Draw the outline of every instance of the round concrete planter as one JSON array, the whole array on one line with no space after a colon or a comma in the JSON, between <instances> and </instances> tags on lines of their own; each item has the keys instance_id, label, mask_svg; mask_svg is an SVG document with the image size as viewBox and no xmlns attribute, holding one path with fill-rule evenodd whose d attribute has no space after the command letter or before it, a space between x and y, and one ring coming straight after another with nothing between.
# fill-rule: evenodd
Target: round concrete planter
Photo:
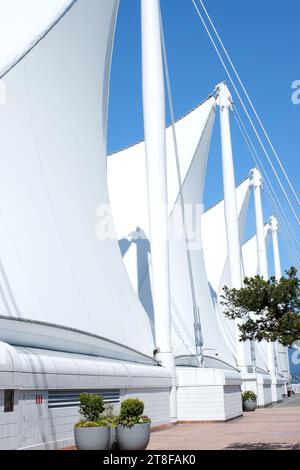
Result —
<instances>
[{"instance_id":1,"label":"round concrete planter","mask_svg":"<svg viewBox=\"0 0 300 470\"><path fill-rule=\"evenodd\" d=\"M256 400L250 399L246 400L243 400L243 411L247 412L251 412L256 410L257 404Z\"/></svg>"},{"instance_id":2,"label":"round concrete planter","mask_svg":"<svg viewBox=\"0 0 300 470\"><path fill-rule=\"evenodd\" d=\"M97 427L75 428L74 430L75 440L75 444L78 450L107 450L109 445L110 437L110 428L105 426Z\"/></svg>"},{"instance_id":3,"label":"round concrete planter","mask_svg":"<svg viewBox=\"0 0 300 470\"><path fill-rule=\"evenodd\" d=\"M116 435L118 444L121 450L145 450L149 442L150 436L150 423L146 423L142 424L136 424L129 428L118 424L116 431Z\"/></svg>"}]
</instances>

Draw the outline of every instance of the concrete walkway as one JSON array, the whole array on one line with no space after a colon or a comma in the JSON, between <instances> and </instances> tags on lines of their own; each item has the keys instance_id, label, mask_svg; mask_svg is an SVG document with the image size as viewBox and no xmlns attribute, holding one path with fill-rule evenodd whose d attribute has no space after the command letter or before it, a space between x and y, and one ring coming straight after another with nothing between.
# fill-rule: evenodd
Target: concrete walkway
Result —
<instances>
[{"instance_id":1,"label":"concrete walkway","mask_svg":"<svg viewBox=\"0 0 300 470\"><path fill-rule=\"evenodd\" d=\"M172 428L165 430L153 432L148 449L157 450L221 450L225 449L246 450L254 450L258 449L265 450L269 449L274 450L300 450L300 396L296 395L282 403L271 408L259 409L251 413L246 413L241 417L226 423L185 425L183 424L176 425Z\"/></svg>"}]
</instances>

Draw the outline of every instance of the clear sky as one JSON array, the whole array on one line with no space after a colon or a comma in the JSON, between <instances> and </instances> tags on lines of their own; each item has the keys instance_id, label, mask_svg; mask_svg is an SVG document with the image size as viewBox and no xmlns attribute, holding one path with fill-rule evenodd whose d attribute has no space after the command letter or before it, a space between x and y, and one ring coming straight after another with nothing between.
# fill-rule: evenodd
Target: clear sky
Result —
<instances>
[{"instance_id":1,"label":"clear sky","mask_svg":"<svg viewBox=\"0 0 300 470\"><path fill-rule=\"evenodd\" d=\"M247 2L239 0L206 0L205 4L250 94L292 181L298 193L300 188L299 177L299 137L300 105L292 104L292 82L300 78L299 60L300 40L299 28L300 8L300 0L252 0ZM190 0L161 0L162 9L176 118L181 116L201 102L214 88L217 83L227 78ZM141 94L140 0L121 0L116 34L112 68L109 116L109 138L108 143L110 152L133 143L143 138L143 128ZM209 159L205 195L205 203L206 209L223 197L222 192L219 119L216 120ZM237 184L247 176L254 163L232 119L233 142ZM249 238L255 231L253 206L251 202L245 238ZM282 243L282 259L284 269L292 264ZM271 210L264 195L265 220L271 215ZM288 214L297 236L299 241L299 233L292 217ZM266 165L270 176L272 170ZM278 194L283 201L281 194L277 188Z\"/></svg>"}]
</instances>

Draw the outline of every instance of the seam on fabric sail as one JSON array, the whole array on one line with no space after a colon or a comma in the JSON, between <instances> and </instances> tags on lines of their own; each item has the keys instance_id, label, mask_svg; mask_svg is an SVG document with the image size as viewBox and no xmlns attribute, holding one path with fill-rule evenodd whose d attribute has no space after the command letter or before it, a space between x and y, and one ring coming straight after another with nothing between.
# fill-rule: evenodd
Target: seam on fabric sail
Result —
<instances>
[{"instance_id":1,"label":"seam on fabric sail","mask_svg":"<svg viewBox=\"0 0 300 470\"><path fill-rule=\"evenodd\" d=\"M30 42L28 46L19 55L0 71L0 79L4 78L7 74L31 52L48 34L79 0L70 0L70 2L64 7L60 11L55 17L48 27L34 39Z\"/></svg>"}]
</instances>

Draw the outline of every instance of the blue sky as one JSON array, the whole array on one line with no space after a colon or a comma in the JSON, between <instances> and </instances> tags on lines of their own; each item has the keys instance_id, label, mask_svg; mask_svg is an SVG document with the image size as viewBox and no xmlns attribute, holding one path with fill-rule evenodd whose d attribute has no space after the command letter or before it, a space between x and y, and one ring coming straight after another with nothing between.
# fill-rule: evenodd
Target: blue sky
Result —
<instances>
[{"instance_id":1,"label":"blue sky","mask_svg":"<svg viewBox=\"0 0 300 470\"><path fill-rule=\"evenodd\" d=\"M291 98L292 91L291 85L294 80L300 79L299 60L300 40L299 30L300 0L254 0L247 2L236 0L206 0L205 4L234 62L284 164L285 167L298 193L300 188L299 177L299 131L300 107L293 104ZM179 117L197 105L213 90L215 85L226 78L225 73L214 51L190 0L161 0L162 9L176 118ZM140 10L140 0L121 0L116 34L112 68L109 116L109 130L108 139L109 151L113 151L133 143L143 137L141 89ZM209 207L222 197L221 158L220 154L219 119L217 119L214 131L208 167L205 195L205 206ZM232 119L233 143L237 183L246 177L254 163ZM251 203L245 238L254 234L254 211ZM292 264L282 243L282 260L284 269ZM264 196L265 219L272 214ZM289 217L298 237L297 227ZM272 272L272 262L270 256L270 269ZM269 176L271 171L267 165Z\"/></svg>"}]
</instances>

